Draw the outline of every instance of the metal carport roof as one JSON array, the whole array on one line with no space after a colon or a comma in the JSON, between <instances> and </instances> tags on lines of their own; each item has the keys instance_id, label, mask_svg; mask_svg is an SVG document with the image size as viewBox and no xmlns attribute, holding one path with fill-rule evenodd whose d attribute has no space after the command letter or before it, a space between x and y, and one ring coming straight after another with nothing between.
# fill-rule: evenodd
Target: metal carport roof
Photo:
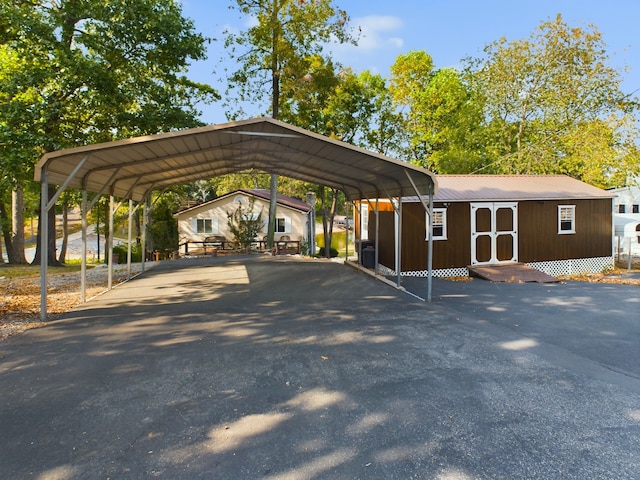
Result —
<instances>
[{"instance_id":1,"label":"metal carport roof","mask_svg":"<svg viewBox=\"0 0 640 480\"><path fill-rule=\"evenodd\" d=\"M329 138L270 118L266 117L109 142L56 151L45 154L36 165L35 181L42 181L45 168L48 183L68 186L92 192L108 193L118 197L141 201L153 190L160 190L176 185L250 169L255 169L339 189L351 200L368 198L395 197L411 194L427 195L431 186L436 192L437 183L432 173L424 169Z\"/></svg>"},{"instance_id":2,"label":"metal carport roof","mask_svg":"<svg viewBox=\"0 0 640 480\"><path fill-rule=\"evenodd\" d=\"M429 207L423 202L429 213L437 186L434 174L424 169L266 117L109 142L56 151L45 154L36 165L35 178L42 186L41 211L45 212L54 207L60 193L69 187L83 190L83 222L82 297L84 298L84 276L86 272L86 215L89 208L86 202L86 191L110 195L112 206L114 197L142 202L149 199L152 191L226 174L255 169L342 190L349 200L401 197L411 194L429 197ZM41 256L41 319L46 319L46 292L47 254ZM48 244L48 215L41 215L42 228L40 247L44 253ZM48 184L61 185L55 196L48 201ZM428 255L431 259L432 243L429 239ZM113 210L110 206L110 228L112 228ZM111 259L110 265L109 288L111 285ZM432 284L429 280L429 298Z\"/></svg>"}]
</instances>

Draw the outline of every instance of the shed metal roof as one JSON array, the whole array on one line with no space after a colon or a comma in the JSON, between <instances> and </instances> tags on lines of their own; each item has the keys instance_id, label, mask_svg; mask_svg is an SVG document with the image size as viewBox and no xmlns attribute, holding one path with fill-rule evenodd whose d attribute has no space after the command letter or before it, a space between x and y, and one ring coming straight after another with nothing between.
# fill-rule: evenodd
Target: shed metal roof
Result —
<instances>
[{"instance_id":1,"label":"shed metal roof","mask_svg":"<svg viewBox=\"0 0 640 480\"><path fill-rule=\"evenodd\" d=\"M93 192L109 193L119 198L130 198L140 201L153 190L161 190L176 185L250 169L260 170L342 190L350 200L391 196L396 197L414 194L413 183L421 194L426 195L431 184L437 192L437 183L432 173L422 168L378 154L266 117L98 144L51 152L44 155L36 165L35 180L41 181L46 170L47 183L68 186Z\"/></svg>"},{"instance_id":2,"label":"shed metal roof","mask_svg":"<svg viewBox=\"0 0 640 480\"><path fill-rule=\"evenodd\" d=\"M433 201L444 202L493 201L546 200L574 200L581 199L614 198L614 194L565 175L472 175L437 175L438 191ZM417 197L408 197L404 201L417 201Z\"/></svg>"}]
</instances>

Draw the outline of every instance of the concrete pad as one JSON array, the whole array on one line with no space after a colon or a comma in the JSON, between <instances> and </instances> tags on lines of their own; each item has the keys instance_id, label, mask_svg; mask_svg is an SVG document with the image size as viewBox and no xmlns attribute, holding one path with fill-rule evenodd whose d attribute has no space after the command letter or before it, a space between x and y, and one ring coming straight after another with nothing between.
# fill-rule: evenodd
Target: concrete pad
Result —
<instances>
[{"instance_id":1,"label":"concrete pad","mask_svg":"<svg viewBox=\"0 0 640 480\"><path fill-rule=\"evenodd\" d=\"M623 296L616 288L581 293L570 285L494 284L487 282L435 282L435 302L427 304L342 264L325 261L259 256L163 262L136 279L61 317L47 327L0 342L0 477L8 479L164 478L171 479L256 479L352 478L375 479L573 478L630 479L640 477L640 385L632 361L618 365L620 358L579 348L582 341L589 342L598 324L588 322L586 329L574 328L587 311L618 303ZM634 339L639 327L625 317L619 305L600 328L600 338Z\"/></svg>"}]
</instances>

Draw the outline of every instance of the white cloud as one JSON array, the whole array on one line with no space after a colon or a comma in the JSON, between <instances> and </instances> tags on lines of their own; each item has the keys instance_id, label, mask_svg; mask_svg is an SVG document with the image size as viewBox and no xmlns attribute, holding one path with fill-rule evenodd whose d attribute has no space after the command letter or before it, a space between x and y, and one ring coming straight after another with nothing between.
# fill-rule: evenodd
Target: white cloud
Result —
<instances>
[{"instance_id":1,"label":"white cloud","mask_svg":"<svg viewBox=\"0 0 640 480\"><path fill-rule=\"evenodd\" d=\"M390 33L394 33L402 29L403 23L401 19L397 17L391 16L371 15L354 19L351 23L360 33L360 37L358 43L358 51L371 52L391 47L394 48L401 48L404 43L402 37L390 35Z\"/></svg>"},{"instance_id":2,"label":"white cloud","mask_svg":"<svg viewBox=\"0 0 640 480\"><path fill-rule=\"evenodd\" d=\"M369 70L374 73L380 73L385 74L389 64L393 63L393 59L402 52L405 44L404 39L401 35L404 24L400 17L380 15L372 15L362 17L352 18L349 23L354 35L358 40L358 46L348 44L332 45L327 47L333 54L335 60L346 66L351 66L355 71Z\"/></svg>"}]
</instances>

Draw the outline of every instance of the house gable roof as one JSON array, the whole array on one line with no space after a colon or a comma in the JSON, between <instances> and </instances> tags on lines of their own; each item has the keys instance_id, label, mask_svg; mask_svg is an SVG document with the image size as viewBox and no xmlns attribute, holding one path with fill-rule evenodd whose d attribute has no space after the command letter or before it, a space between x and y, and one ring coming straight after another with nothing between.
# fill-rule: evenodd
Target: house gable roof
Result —
<instances>
[{"instance_id":1,"label":"house gable roof","mask_svg":"<svg viewBox=\"0 0 640 480\"><path fill-rule=\"evenodd\" d=\"M270 194L269 190L263 189L239 189L216 198L188 208L178 212L174 215L178 216L182 216L196 210L209 206L227 198L240 194L244 194L250 197L252 196L264 200L268 202L270 199ZM304 214L308 213L312 209L309 205L301 200L283 195L277 193L277 204L281 206L296 210Z\"/></svg>"},{"instance_id":2,"label":"house gable roof","mask_svg":"<svg viewBox=\"0 0 640 480\"><path fill-rule=\"evenodd\" d=\"M565 175L437 175L439 188L437 193L434 197L434 201L441 202L494 201L544 200L567 200L607 198L614 198L614 194ZM417 201L417 197L405 197L405 201Z\"/></svg>"}]
</instances>

